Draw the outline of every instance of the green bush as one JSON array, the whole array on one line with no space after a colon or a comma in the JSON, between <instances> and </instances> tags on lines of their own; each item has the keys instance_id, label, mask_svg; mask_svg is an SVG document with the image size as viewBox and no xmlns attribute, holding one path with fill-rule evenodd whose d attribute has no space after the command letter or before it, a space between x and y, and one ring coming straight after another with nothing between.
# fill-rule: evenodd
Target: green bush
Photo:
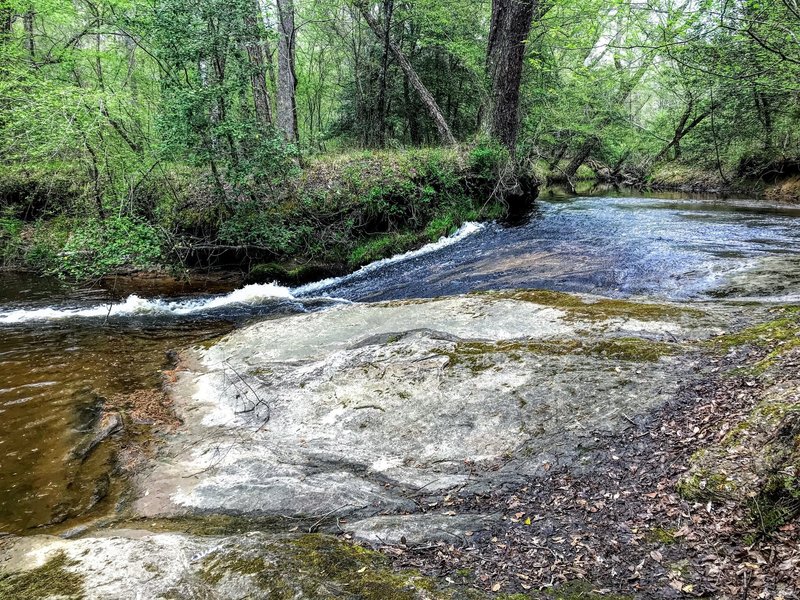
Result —
<instances>
[{"instance_id":1,"label":"green bush","mask_svg":"<svg viewBox=\"0 0 800 600\"><path fill-rule=\"evenodd\" d=\"M161 242L155 230L147 223L127 217L115 217L104 220L91 219L81 224L72 231L57 256L50 259L50 271L60 276L76 279L84 279L101 276L123 267L144 268L156 265L162 259Z\"/></svg>"},{"instance_id":2,"label":"green bush","mask_svg":"<svg viewBox=\"0 0 800 600\"><path fill-rule=\"evenodd\" d=\"M249 246L267 251L275 255L289 255L298 252L302 245L302 241L308 227L302 224L290 225L278 214L262 203L253 201L239 203L234 210L232 216L222 222L219 229L218 236L221 241L228 244L240 246Z\"/></svg>"},{"instance_id":3,"label":"green bush","mask_svg":"<svg viewBox=\"0 0 800 600\"><path fill-rule=\"evenodd\" d=\"M474 175L483 179L491 179L496 178L507 163L509 159L509 154L507 149L498 143L493 141L481 140L469 151L469 169Z\"/></svg>"},{"instance_id":4,"label":"green bush","mask_svg":"<svg viewBox=\"0 0 800 600\"><path fill-rule=\"evenodd\" d=\"M407 232L388 234L372 238L362 243L353 250L349 258L349 263L351 267L357 267L413 249L419 242L419 237L416 233Z\"/></svg>"},{"instance_id":5,"label":"green bush","mask_svg":"<svg viewBox=\"0 0 800 600\"><path fill-rule=\"evenodd\" d=\"M59 272L60 254L73 226L73 221L63 216L48 221L42 220L36 221L33 225L30 232L30 238L27 243L23 262L26 267L45 273L55 273Z\"/></svg>"},{"instance_id":6,"label":"green bush","mask_svg":"<svg viewBox=\"0 0 800 600\"><path fill-rule=\"evenodd\" d=\"M21 235L23 224L21 220L13 218L6 218L0 217L0 264L5 265L17 259L21 251Z\"/></svg>"},{"instance_id":7,"label":"green bush","mask_svg":"<svg viewBox=\"0 0 800 600\"><path fill-rule=\"evenodd\" d=\"M457 226L451 213L448 213L442 216L437 217L430 221L425 230L425 235L431 242L436 241L443 236L449 235L455 232Z\"/></svg>"}]
</instances>

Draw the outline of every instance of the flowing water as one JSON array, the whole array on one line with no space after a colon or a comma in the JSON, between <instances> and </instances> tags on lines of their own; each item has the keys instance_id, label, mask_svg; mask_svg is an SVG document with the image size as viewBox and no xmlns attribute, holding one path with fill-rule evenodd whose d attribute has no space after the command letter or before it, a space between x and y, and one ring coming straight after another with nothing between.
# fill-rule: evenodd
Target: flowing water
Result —
<instances>
[{"instance_id":1,"label":"flowing water","mask_svg":"<svg viewBox=\"0 0 800 600\"><path fill-rule=\"evenodd\" d=\"M85 459L76 458L72 449L90 434L105 401L137 390L158 387L162 370L170 365L166 352L221 334L248 319L321 309L344 302L426 297L489 289L540 288L618 296L644 296L674 300L713 301L721 297L754 301L800 301L800 208L766 206L755 202L627 197L558 198L544 195L525 224L509 227L497 224L467 224L454 235L417 251L372 264L350 275L290 289L277 285L252 285L230 292L230 284L202 283L201 289L130 283L111 289L73 291L52 280L0 273L0 532L20 532L110 510L115 499L109 477L112 447L105 441Z\"/></svg>"}]
</instances>

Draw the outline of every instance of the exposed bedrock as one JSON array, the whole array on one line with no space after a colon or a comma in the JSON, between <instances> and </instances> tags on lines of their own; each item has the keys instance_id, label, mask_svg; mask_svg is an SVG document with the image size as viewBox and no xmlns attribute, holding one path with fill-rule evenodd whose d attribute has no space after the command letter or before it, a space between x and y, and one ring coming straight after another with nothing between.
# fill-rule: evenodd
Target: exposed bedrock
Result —
<instances>
[{"instance_id":1,"label":"exposed bedrock","mask_svg":"<svg viewBox=\"0 0 800 600\"><path fill-rule=\"evenodd\" d=\"M264 321L236 331L209 348L195 349L173 393L184 425L161 461L141 479L135 513L149 518L208 513L310 520L346 518L359 537L374 541L378 531L390 528L398 538L395 515L416 512L415 498L459 489L473 492L516 483L560 464L581 465L581 458L595 442L595 432L629 426L629 420L668 399L695 367L694 343L719 331L719 315L681 306L647 304L543 292L510 292L462 296L425 301L351 305L325 311Z\"/></svg>"}]
</instances>

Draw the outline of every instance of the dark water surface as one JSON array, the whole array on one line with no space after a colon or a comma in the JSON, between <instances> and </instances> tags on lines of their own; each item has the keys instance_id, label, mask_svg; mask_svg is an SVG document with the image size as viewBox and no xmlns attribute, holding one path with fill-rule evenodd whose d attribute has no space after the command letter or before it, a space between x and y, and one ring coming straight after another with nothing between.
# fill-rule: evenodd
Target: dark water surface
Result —
<instances>
[{"instance_id":1,"label":"dark water surface","mask_svg":"<svg viewBox=\"0 0 800 600\"><path fill-rule=\"evenodd\" d=\"M702 299L724 296L768 296L800 293L800 207L780 207L741 201L710 201L625 197L590 197L548 200L546 195L538 204L528 223L511 228L491 223L459 243L437 252L345 278L326 286L312 286L310 291L361 301L440 296L479 290L510 288L537 288L615 296L649 296L673 300Z\"/></svg>"},{"instance_id":2,"label":"dark water surface","mask_svg":"<svg viewBox=\"0 0 800 600\"><path fill-rule=\"evenodd\" d=\"M511 228L496 224L473 226L459 236L404 258L377 263L349 276L291 290L276 285L252 286L229 293L231 282L200 281L199 287L169 286L153 281L121 280L109 287L74 291L52 280L0 273L0 532L25 532L79 513L100 514L110 509L114 494L107 495L112 446L104 442L84 461L72 457L72 448L91 432L105 398L160 385L160 371L170 364L165 353L228 331L234 324L251 318L322 309L336 302L323 296L359 301L425 297L501 288L540 288L618 296L645 296L677 300L713 300L723 297L800 302L800 208L767 206L753 202L627 197L544 198L525 224Z\"/></svg>"}]
</instances>

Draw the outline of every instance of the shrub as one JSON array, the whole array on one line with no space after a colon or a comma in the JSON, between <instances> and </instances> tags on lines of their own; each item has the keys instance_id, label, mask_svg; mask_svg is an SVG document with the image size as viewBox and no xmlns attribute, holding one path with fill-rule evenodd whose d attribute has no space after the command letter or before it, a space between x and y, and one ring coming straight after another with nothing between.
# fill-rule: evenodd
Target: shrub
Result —
<instances>
[{"instance_id":1,"label":"shrub","mask_svg":"<svg viewBox=\"0 0 800 600\"><path fill-rule=\"evenodd\" d=\"M409 232L404 233L393 233L380 236L367 240L355 248L351 253L349 261L351 267L355 267L363 265L410 250L418 244L419 240L419 235Z\"/></svg>"},{"instance_id":2,"label":"shrub","mask_svg":"<svg viewBox=\"0 0 800 600\"><path fill-rule=\"evenodd\" d=\"M21 250L21 235L23 223L21 220L13 218L6 218L0 217L0 264L4 265L17 258Z\"/></svg>"},{"instance_id":3,"label":"shrub","mask_svg":"<svg viewBox=\"0 0 800 600\"><path fill-rule=\"evenodd\" d=\"M493 141L481 140L469 151L469 169L474 175L483 179L492 179L497 177L509 159L509 155L508 150L498 143Z\"/></svg>"},{"instance_id":4,"label":"shrub","mask_svg":"<svg viewBox=\"0 0 800 600\"><path fill-rule=\"evenodd\" d=\"M275 212L267 209L264 204L256 201L246 201L238 204L234 210L232 215L221 224L218 234L220 241L234 245L256 247L276 255L289 255L297 252L300 248L304 234L308 228L302 225L290 225Z\"/></svg>"},{"instance_id":5,"label":"shrub","mask_svg":"<svg viewBox=\"0 0 800 600\"><path fill-rule=\"evenodd\" d=\"M62 250L55 259L51 259L52 266L49 270L60 276L78 279L98 277L123 267L142 268L155 265L162 258L160 238L149 223L127 217L115 217L104 220L91 219L78 226L67 238Z\"/></svg>"}]
</instances>

